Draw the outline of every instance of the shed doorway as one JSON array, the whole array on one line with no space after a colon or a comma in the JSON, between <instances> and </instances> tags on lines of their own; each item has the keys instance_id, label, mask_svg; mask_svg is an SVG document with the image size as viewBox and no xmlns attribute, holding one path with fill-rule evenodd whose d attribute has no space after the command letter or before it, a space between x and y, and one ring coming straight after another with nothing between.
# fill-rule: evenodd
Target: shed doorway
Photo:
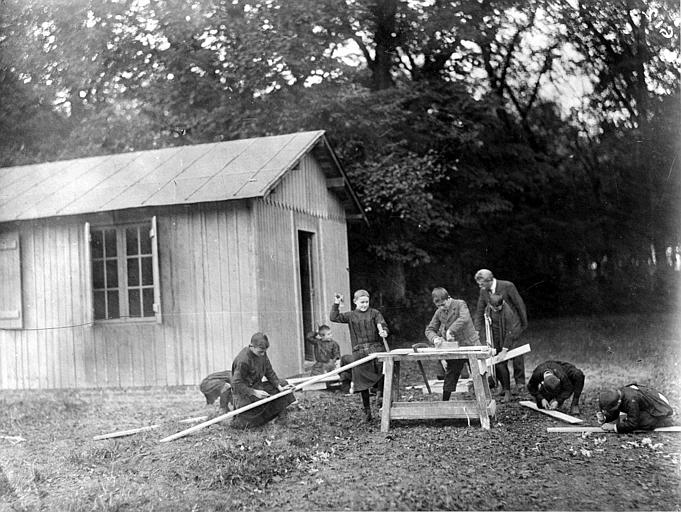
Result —
<instances>
[{"instance_id":1,"label":"shed doorway","mask_svg":"<svg viewBox=\"0 0 681 512\"><path fill-rule=\"evenodd\" d=\"M301 305L303 324L303 333L304 337L311 331L316 330L316 326L314 322L314 300L315 294L314 271L314 233L303 231L298 231L299 274L300 275ZM306 361L314 361L313 345L305 340L304 345L304 355Z\"/></svg>"}]
</instances>

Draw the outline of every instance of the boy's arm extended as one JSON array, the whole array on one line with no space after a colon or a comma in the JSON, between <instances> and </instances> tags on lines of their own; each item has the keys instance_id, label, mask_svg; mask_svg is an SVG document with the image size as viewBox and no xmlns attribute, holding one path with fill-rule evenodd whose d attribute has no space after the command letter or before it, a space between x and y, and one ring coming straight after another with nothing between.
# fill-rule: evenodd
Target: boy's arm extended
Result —
<instances>
[{"instance_id":1,"label":"boy's arm extended","mask_svg":"<svg viewBox=\"0 0 681 512\"><path fill-rule=\"evenodd\" d=\"M348 323L348 317L349 313L341 313L339 310L339 304L333 303L331 311L329 317L331 322L340 323Z\"/></svg>"}]
</instances>

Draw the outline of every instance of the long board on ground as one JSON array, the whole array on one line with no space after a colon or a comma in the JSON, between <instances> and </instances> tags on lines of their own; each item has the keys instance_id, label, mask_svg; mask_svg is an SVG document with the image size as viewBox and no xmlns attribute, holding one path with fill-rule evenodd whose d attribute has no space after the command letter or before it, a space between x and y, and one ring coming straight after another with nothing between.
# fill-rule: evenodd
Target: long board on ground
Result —
<instances>
[{"instance_id":1,"label":"long board on ground","mask_svg":"<svg viewBox=\"0 0 681 512\"><path fill-rule=\"evenodd\" d=\"M519 401L520 405L555 418L568 423L575 424L583 423L583 420L569 415L558 411L552 410L540 409L534 402L530 401Z\"/></svg>"},{"instance_id":2,"label":"long board on ground","mask_svg":"<svg viewBox=\"0 0 681 512\"><path fill-rule=\"evenodd\" d=\"M154 429L159 428L159 425L153 425L132 429L105 434L94 436L92 440L100 440L112 438L122 437Z\"/></svg>"},{"instance_id":3,"label":"long board on ground","mask_svg":"<svg viewBox=\"0 0 681 512\"><path fill-rule=\"evenodd\" d=\"M613 431L605 431L600 428L602 427L586 426L579 426L577 427L548 427L546 432L557 433L601 433L605 434L610 433L617 433ZM665 432L681 432L681 426L671 426L667 427L662 427L652 430L636 430L635 433Z\"/></svg>"}]
</instances>

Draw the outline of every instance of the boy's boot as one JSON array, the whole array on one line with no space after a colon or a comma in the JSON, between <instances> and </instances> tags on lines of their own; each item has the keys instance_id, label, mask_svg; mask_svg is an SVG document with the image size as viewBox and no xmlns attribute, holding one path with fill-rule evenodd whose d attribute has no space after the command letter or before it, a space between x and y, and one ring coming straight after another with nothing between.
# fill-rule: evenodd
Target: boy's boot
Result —
<instances>
[{"instance_id":1,"label":"boy's boot","mask_svg":"<svg viewBox=\"0 0 681 512\"><path fill-rule=\"evenodd\" d=\"M570 414L573 415L580 415L580 409L578 405L578 402L575 402L574 399L571 403L570 410Z\"/></svg>"},{"instance_id":2,"label":"boy's boot","mask_svg":"<svg viewBox=\"0 0 681 512\"><path fill-rule=\"evenodd\" d=\"M372 421L373 419L372 415L371 410L368 406L367 408L364 408L365 420L368 423Z\"/></svg>"}]
</instances>

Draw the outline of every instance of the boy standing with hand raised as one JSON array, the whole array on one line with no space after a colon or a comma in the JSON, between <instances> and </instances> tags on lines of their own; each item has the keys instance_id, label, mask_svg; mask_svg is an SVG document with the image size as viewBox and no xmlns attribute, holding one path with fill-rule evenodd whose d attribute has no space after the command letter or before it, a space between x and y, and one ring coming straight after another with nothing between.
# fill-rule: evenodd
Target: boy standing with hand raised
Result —
<instances>
[{"instance_id":1,"label":"boy standing with hand raised","mask_svg":"<svg viewBox=\"0 0 681 512\"><path fill-rule=\"evenodd\" d=\"M370 300L368 291L360 289L354 293L353 301L356 308L350 312L341 313L339 309L343 298L341 294L336 293L330 314L330 318L332 322L348 324L354 360L358 360L373 353L386 351L381 338L385 338L388 334L386 323L381 313L377 310L369 307ZM372 421L369 390L376 385L378 389L376 400L380 402L382 398L383 382L382 365L375 359L352 368L352 380L355 392L360 392L362 399L366 422Z\"/></svg>"}]
</instances>

